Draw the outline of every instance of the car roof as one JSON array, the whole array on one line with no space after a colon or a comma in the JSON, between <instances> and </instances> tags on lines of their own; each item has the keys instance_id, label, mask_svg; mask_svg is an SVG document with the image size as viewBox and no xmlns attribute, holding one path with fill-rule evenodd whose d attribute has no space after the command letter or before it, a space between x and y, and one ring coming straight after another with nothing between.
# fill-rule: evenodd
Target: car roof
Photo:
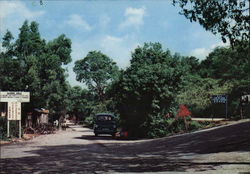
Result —
<instances>
[{"instance_id":1,"label":"car roof","mask_svg":"<svg viewBox=\"0 0 250 174\"><path fill-rule=\"evenodd\" d=\"M102 115L107 116L115 117L115 115L111 113L99 113L94 116L104 116Z\"/></svg>"}]
</instances>

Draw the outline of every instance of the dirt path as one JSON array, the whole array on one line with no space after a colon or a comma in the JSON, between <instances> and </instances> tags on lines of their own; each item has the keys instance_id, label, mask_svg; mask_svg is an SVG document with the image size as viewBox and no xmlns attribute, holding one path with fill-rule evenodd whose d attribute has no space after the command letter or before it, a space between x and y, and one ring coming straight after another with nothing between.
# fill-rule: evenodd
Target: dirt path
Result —
<instances>
[{"instance_id":1,"label":"dirt path","mask_svg":"<svg viewBox=\"0 0 250 174\"><path fill-rule=\"evenodd\" d=\"M74 130L63 131L50 135L40 136L32 140L21 143L1 146L0 173L13 174L18 173L63 173L67 174L72 173L164 173L200 173L204 174L213 173L237 174L240 172L250 172L250 121L246 121L241 123L191 134L151 140L126 141L120 140L115 140L108 136L94 137L92 130L76 126L71 128Z\"/></svg>"}]
</instances>

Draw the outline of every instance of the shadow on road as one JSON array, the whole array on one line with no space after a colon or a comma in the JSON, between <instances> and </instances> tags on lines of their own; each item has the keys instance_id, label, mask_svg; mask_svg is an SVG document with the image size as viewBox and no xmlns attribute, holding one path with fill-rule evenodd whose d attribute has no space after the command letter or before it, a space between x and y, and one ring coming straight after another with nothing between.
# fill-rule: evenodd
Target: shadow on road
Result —
<instances>
[{"instance_id":1,"label":"shadow on road","mask_svg":"<svg viewBox=\"0 0 250 174\"><path fill-rule=\"evenodd\" d=\"M46 173L83 173L108 172L112 173L117 172L123 173L130 172L148 172L171 171L177 171L182 172L192 169L195 171L200 171L213 170L216 166L223 165L229 165L233 164L240 165L250 165L250 162L230 162L226 161L214 162L197 162L193 156L195 154L207 154L223 152L228 152L241 151L250 152L250 127L249 122L235 126L235 125L226 127L222 129L218 129L207 132L200 132L200 133L174 137L170 138L164 138L145 142L129 143L106 143L100 146L100 144L76 145L67 145L42 147L38 150L29 151L28 153L36 154L38 156L34 156L19 158L5 159L1 159L0 164L5 171L0 171L0 173L33 173L37 172ZM91 140L102 139L112 139L112 137L104 137L84 136L79 138Z\"/></svg>"},{"instance_id":2,"label":"shadow on road","mask_svg":"<svg viewBox=\"0 0 250 174\"><path fill-rule=\"evenodd\" d=\"M115 141L113 140L118 141L122 141L120 142L125 141L133 141L138 140L140 139L132 138L128 138L112 137L111 135L107 135L103 134L102 136L102 134L97 136L91 135L84 135L80 137L75 137L75 139L90 140L108 140L106 141L110 140Z\"/></svg>"},{"instance_id":3,"label":"shadow on road","mask_svg":"<svg viewBox=\"0 0 250 174\"><path fill-rule=\"evenodd\" d=\"M101 135L97 136L91 135L84 135L80 137L75 137L75 139L91 140L115 140L115 138L111 137L113 136L107 135Z\"/></svg>"}]
</instances>

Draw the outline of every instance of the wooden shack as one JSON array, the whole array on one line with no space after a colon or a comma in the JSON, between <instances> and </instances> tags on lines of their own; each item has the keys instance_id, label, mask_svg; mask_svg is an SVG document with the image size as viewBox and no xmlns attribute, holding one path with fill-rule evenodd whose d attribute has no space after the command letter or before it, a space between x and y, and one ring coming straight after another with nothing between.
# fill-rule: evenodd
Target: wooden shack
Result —
<instances>
[{"instance_id":1,"label":"wooden shack","mask_svg":"<svg viewBox=\"0 0 250 174\"><path fill-rule=\"evenodd\" d=\"M26 127L35 127L41 124L48 124L49 122L49 110L43 108L39 109L37 108L32 112L27 113L26 122Z\"/></svg>"}]
</instances>

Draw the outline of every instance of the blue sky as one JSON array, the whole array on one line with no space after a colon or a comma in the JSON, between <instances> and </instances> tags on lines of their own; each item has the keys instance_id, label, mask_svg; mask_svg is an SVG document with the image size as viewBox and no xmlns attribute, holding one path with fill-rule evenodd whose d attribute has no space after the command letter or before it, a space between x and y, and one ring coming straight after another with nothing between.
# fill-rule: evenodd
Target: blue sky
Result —
<instances>
[{"instance_id":1,"label":"blue sky","mask_svg":"<svg viewBox=\"0 0 250 174\"><path fill-rule=\"evenodd\" d=\"M67 66L69 75L68 80L73 85L80 85L75 80L75 75L72 69L76 60L84 58L89 51L94 50L99 50L113 59L117 63L119 67L124 68L128 66L132 51L139 45L143 45L144 42L160 42L164 48L168 48L173 53L177 52L185 56L193 55L200 59L204 59L213 48L223 45L219 36L214 35L202 28L199 24L189 22L185 17L178 14L180 8L172 6L171 0L84 0L47 0L43 0L43 5L40 5L39 0L33 0L13 1L11 0L5 1L0 0L0 28L1 38L8 28L17 39L20 28L25 19L32 21L34 20L38 22L41 36L48 41L57 37L61 34L65 34L72 42L72 62Z\"/></svg>"}]
</instances>

